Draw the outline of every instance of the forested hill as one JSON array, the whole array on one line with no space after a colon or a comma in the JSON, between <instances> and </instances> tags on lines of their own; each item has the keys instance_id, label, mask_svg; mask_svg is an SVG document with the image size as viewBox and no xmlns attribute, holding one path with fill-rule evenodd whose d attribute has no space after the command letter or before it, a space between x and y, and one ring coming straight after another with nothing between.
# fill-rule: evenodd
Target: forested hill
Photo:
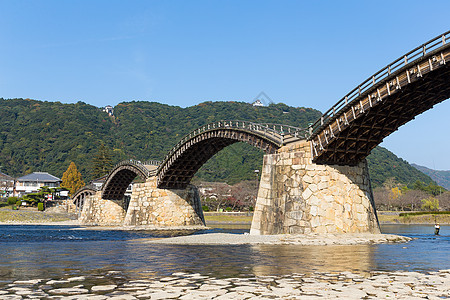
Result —
<instances>
[{"instance_id":1,"label":"forested hill","mask_svg":"<svg viewBox=\"0 0 450 300\"><path fill-rule=\"evenodd\" d=\"M111 117L101 109L81 102L74 104L64 104L57 102L46 102L27 99L12 99L6 100L0 98L0 161L1 171L12 176L20 176L35 171L45 171L60 177L73 160L86 181L91 179L91 163L102 142L111 150L114 163L130 158L141 160L160 159L187 133L207 123L222 120L241 120L284 124L305 128L322 114L318 111L310 108L290 107L284 104L272 104L266 107L255 107L247 103L239 102L206 102L190 107L184 108L152 102L123 102L114 107L114 116ZM197 176L204 180L221 180L234 183L244 179L254 179L254 170L260 168L263 153L244 143L237 143L223 150L201 168ZM431 182L430 178L424 175L386 150L381 148L369 157L370 172L376 186L389 177L397 177L401 183L410 183L419 179L425 182Z\"/></svg>"},{"instance_id":2,"label":"forested hill","mask_svg":"<svg viewBox=\"0 0 450 300\"><path fill-rule=\"evenodd\" d=\"M47 102L18 99L6 100L0 99L0 163L3 172L15 177L22 176L33 171L46 171L60 178L72 160L81 168L83 175L87 178L88 165L97 149L99 140L108 139L114 127L109 116L96 107L79 102L75 104L64 104L57 102Z\"/></svg>"},{"instance_id":3,"label":"forested hill","mask_svg":"<svg viewBox=\"0 0 450 300\"><path fill-rule=\"evenodd\" d=\"M448 190L450 190L450 170L436 170L430 169L426 167L414 164L410 164L415 168L431 177L437 184L447 189Z\"/></svg>"},{"instance_id":4,"label":"forested hill","mask_svg":"<svg viewBox=\"0 0 450 300\"><path fill-rule=\"evenodd\" d=\"M427 184L433 183L433 180L427 175L421 172L412 166L406 161L398 157L393 153L382 147L376 147L367 158L370 172L371 182L373 187L381 186L388 178L395 178L396 182L411 186L418 180Z\"/></svg>"}]
</instances>

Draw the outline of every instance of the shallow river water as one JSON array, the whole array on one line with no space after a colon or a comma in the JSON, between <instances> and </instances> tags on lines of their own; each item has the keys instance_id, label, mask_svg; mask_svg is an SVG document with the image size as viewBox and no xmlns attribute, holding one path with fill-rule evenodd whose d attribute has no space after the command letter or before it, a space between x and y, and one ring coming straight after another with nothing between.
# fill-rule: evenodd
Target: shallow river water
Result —
<instances>
[{"instance_id":1,"label":"shallow river water","mask_svg":"<svg viewBox=\"0 0 450 300\"><path fill-rule=\"evenodd\" d=\"M154 276L165 276L177 272L198 273L219 278L267 275L283 275L295 273L330 272L344 272L365 273L376 270L383 271L393 271L397 270L425 272L450 269L450 226L441 226L441 236L433 236L433 225L382 225L382 232L409 236L417 239L405 244L317 246L281 245L243 245L221 246L163 245L146 243L148 239L165 237L151 232L139 231L85 230L69 226L0 225L0 286L14 280L27 280L35 278L60 278L64 276L90 276L111 273L119 273L128 279L139 279ZM195 233L200 234L211 232L230 232L243 235L246 229L213 229Z\"/></svg>"}]
</instances>

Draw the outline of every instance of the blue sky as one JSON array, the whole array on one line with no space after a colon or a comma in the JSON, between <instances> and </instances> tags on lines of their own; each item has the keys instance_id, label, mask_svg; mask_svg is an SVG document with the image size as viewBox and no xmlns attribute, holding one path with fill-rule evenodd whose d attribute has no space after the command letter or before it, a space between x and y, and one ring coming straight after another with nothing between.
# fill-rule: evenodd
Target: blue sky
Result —
<instances>
[{"instance_id":1,"label":"blue sky","mask_svg":"<svg viewBox=\"0 0 450 300\"><path fill-rule=\"evenodd\" d=\"M26 98L67 103L82 101L96 106L115 105L124 101L141 100L158 102L185 107L208 101L232 100L250 102L263 90L273 101L295 106L311 107L324 111L370 75L413 48L450 29L449 22L450 1L435 0L432 4L422 1L212 1L135 1L86 1L46 1L0 0L0 98ZM387 138L382 145L408 161L434 168L450 170L450 140L447 133L450 126L450 100L418 117Z\"/></svg>"}]
</instances>

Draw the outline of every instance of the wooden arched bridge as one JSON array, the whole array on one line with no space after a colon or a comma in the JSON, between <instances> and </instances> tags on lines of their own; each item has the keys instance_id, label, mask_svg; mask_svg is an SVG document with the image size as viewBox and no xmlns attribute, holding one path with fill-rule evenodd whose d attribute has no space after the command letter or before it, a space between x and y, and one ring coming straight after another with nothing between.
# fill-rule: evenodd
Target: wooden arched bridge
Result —
<instances>
[{"instance_id":1,"label":"wooden arched bridge","mask_svg":"<svg viewBox=\"0 0 450 300\"><path fill-rule=\"evenodd\" d=\"M370 154L371 150L381 143L383 139L416 116L431 108L436 104L450 98L450 31L433 39L402 56L371 76L347 94L327 111L311 126L309 139L312 143L313 161L317 163L349 165L355 165Z\"/></svg>"},{"instance_id":2,"label":"wooden arched bridge","mask_svg":"<svg viewBox=\"0 0 450 300\"><path fill-rule=\"evenodd\" d=\"M281 146L307 138L307 130L291 126L275 124L263 124L241 121L220 121L205 125L193 131L180 140L181 141L170 150L157 170L158 186L164 188L185 188L200 167L214 155L225 147L237 142L245 142L253 146L262 150L267 154L275 153Z\"/></svg>"},{"instance_id":3,"label":"wooden arched bridge","mask_svg":"<svg viewBox=\"0 0 450 300\"><path fill-rule=\"evenodd\" d=\"M75 211L78 216L80 216L82 210L85 202L87 198L93 195L100 190L100 188L92 184L90 184L83 187L78 190L72 195L73 203L75 206Z\"/></svg>"},{"instance_id":4,"label":"wooden arched bridge","mask_svg":"<svg viewBox=\"0 0 450 300\"><path fill-rule=\"evenodd\" d=\"M200 167L215 154L227 146L237 142L246 142L262 150L268 154L275 153L281 146L307 138L307 130L290 126L275 124L263 124L241 121L219 121L202 126L183 137L168 153L162 162L158 161L143 162L135 160L126 160L119 163L108 174L102 188L102 199L118 200L122 199L128 186L137 176L144 180L154 176L157 177L158 188L185 188Z\"/></svg>"},{"instance_id":5,"label":"wooden arched bridge","mask_svg":"<svg viewBox=\"0 0 450 300\"><path fill-rule=\"evenodd\" d=\"M135 178L139 176L143 180L156 175L156 169L160 162L158 161L152 161L142 162L137 160L133 160L129 159L121 162L114 166L111 172L107 176L102 188L102 199L118 200L122 199L124 195L127 188Z\"/></svg>"},{"instance_id":6,"label":"wooden arched bridge","mask_svg":"<svg viewBox=\"0 0 450 300\"><path fill-rule=\"evenodd\" d=\"M355 88L334 105L307 129L277 124L262 124L244 121L219 121L202 126L183 137L167 154L162 162L142 162L129 159L116 165L108 175L101 189L101 199L118 201L122 199L128 186L138 176L147 184L132 194L132 214L128 208L126 220L130 223L148 224L149 217L159 222L163 219L172 224L172 212L154 212L155 201L181 203L179 199L191 199L188 206L203 218L197 194L188 185L199 168L214 155L226 147L237 142L245 142L266 152L252 228L253 232L265 234L319 232L375 232L379 229L374 206L367 166L364 161L372 149L382 142L384 138L418 115L450 97L450 35L449 31L412 50L373 75ZM75 197L86 197L100 191L87 188L76 193ZM192 222L184 218L180 223L185 224ZM139 215L138 210L146 212Z\"/></svg>"}]
</instances>

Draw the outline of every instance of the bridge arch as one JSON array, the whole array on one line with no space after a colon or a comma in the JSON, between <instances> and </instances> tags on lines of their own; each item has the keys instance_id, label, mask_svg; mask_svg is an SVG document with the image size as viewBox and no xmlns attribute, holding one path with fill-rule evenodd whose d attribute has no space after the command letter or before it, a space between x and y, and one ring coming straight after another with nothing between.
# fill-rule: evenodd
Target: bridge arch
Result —
<instances>
[{"instance_id":1,"label":"bridge arch","mask_svg":"<svg viewBox=\"0 0 450 300\"><path fill-rule=\"evenodd\" d=\"M260 124L251 122L239 121L220 121L205 125L195 130L181 139L181 140L166 156L158 168L157 175L157 184L159 188L184 188L188 185L192 178L201 166L217 153L226 147L237 142L245 142L253 146L262 150L267 154L275 153L279 148L287 143L306 138L306 130L290 126L274 124Z\"/></svg>"},{"instance_id":2,"label":"bridge arch","mask_svg":"<svg viewBox=\"0 0 450 300\"><path fill-rule=\"evenodd\" d=\"M370 154L371 150L381 143L383 139L414 118L425 111L430 109L436 104L450 98L450 30L407 53L370 77L351 91L327 111L311 126L309 139L311 142L313 162L327 164L356 165Z\"/></svg>"},{"instance_id":3,"label":"bridge arch","mask_svg":"<svg viewBox=\"0 0 450 300\"><path fill-rule=\"evenodd\" d=\"M156 161L144 162L129 159L121 162L116 165L107 176L102 188L102 199L113 200L119 200L123 199L125 193L127 188L132 182L138 176L145 180L150 177L155 175L156 166L160 163Z\"/></svg>"},{"instance_id":4,"label":"bridge arch","mask_svg":"<svg viewBox=\"0 0 450 300\"><path fill-rule=\"evenodd\" d=\"M87 185L77 190L72 196L72 200L74 201L80 196L84 194L91 195L98 191L99 189L95 186L91 184L89 185Z\"/></svg>"},{"instance_id":5,"label":"bridge arch","mask_svg":"<svg viewBox=\"0 0 450 300\"><path fill-rule=\"evenodd\" d=\"M99 189L95 186L91 184L83 187L78 190L72 195L72 199L73 203L75 206L76 213L79 217L83 209L84 204L86 199L91 196L95 194Z\"/></svg>"}]
</instances>

